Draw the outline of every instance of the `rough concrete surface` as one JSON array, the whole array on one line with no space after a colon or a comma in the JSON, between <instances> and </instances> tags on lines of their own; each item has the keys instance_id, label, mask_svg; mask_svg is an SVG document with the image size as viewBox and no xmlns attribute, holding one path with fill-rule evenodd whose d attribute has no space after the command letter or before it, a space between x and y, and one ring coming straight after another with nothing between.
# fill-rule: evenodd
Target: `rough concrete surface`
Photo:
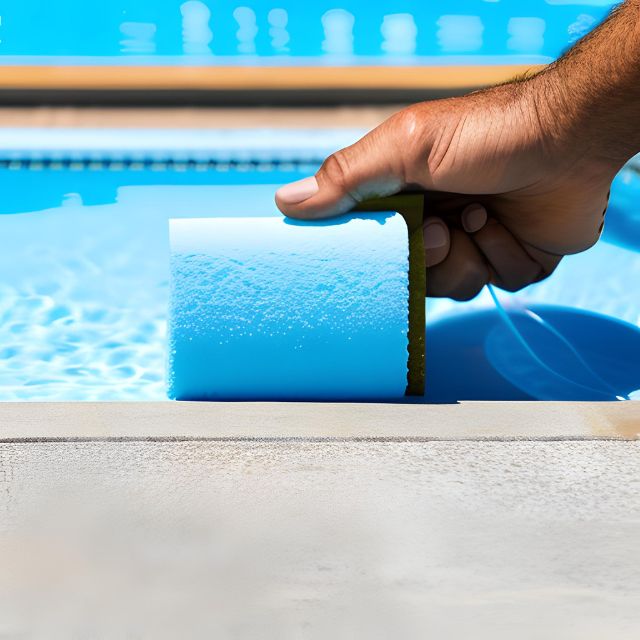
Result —
<instances>
[{"instance_id":1,"label":"rough concrete surface","mask_svg":"<svg viewBox=\"0 0 640 640\"><path fill-rule=\"evenodd\" d=\"M400 404L371 403L357 404L344 403L210 402L82 402L68 403L12 402L0 403L0 440L116 438L129 439L227 439L242 438L259 439L326 438L345 439L361 438L378 439L464 439L493 438L521 439L558 438L598 438L637 439L640 435L640 402L582 403L556 402L464 402L454 405L429 405L414 401Z\"/></svg>"},{"instance_id":2,"label":"rough concrete surface","mask_svg":"<svg viewBox=\"0 0 640 640\"><path fill-rule=\"evenodd\" d=\"M640 633L640 441L526 441L232 440L181 441L14 441L0 443L0 638L403 638L636 639Z\"/></svg>"}]
</instances>

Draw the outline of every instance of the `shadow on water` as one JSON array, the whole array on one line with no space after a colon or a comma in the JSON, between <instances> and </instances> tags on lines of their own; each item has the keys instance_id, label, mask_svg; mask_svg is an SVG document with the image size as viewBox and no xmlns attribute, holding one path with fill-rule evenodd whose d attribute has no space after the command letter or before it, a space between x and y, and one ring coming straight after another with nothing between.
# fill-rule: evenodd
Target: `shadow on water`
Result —
<instances>
[{"instance_id":1,"label":"shadow on water","mask_svg":"<svg viewBox=\"0 0 640 640\"><path fill-rule=\"evenodd\" d=\"M451 403L464 400L559 400L590 401L613 400L626 397L640 387L640 328L604 315L568 308L544 305L532 305L526 312L508 313L516 332L507 325L498 308L452 315L435 322L427 328L427 390L423 401L437 403ZM524 348L522 340L529 346Z\"/></svg>"}]
</instances>

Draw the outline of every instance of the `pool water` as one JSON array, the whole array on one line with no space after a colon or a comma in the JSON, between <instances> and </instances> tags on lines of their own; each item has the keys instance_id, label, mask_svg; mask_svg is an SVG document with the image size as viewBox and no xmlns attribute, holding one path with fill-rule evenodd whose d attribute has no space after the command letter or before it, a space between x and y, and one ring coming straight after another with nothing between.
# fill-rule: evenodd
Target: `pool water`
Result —
<instances>
[{"instance_id":1,"label":"pool water","mask_svg":"<svg viewBox=\"0 0 640 640\"><path fill-rule=\"evenodd\" d=\"M278 137L276 158L264 156L275 136L253 131L230 140L223 134L183 133L177 148L172 132L130 133L78 132L3 132L6 144L0 173L5 187L0 209L0 399L133 400L165 399L164 368L168 269L168 218L228 215L275 215L272 184L295 180L314 171L327 148L313 132ZM237 185L250 185L238 199ZM297 148L306 137L307 150ZM233 148L240 138L245 138L239 148Z\"/></svg>"},{"instance_id":2,"label":"pool water","mask_svg":"<svg viewBox=\"0 0 640 640\"><path fill-rule=\"evenodd\" d=\"M165 400L165 345L169 263L168 219L186 217L279 215L272 200L276 186L311 174L328 152L352 141L362 132L348 131L299 131L182 132L1 132L7 142L0 161L0 173L4 187L0 215L0 400ZM616 181L604 240L586 253L565 259L552 277L517 294L497 294L507 310L531 308L571 341L597 377L604 377L625 397L640 388L640 269L640 179L635 169L626 168ZM540 391L527 385L532 364L514 350L512 337L502 325L488 291L469 303L430 299L427 304L427 401L444 402L466 399L528 399L540 397ZM520 329L549 351L549 334L538 336L523 324ZM559 389L543 399L604 399L588 396L566 398ZM500 344L517 357L504 360ZM540 355L548 363L549 353Z\"/></svg>"},{"instance_id":3,"label":"pool water","mask_svg":"<svg viewBox=\"0 0 640 640\"><path fill-rule=\"evenodd\" d=\"M343 0L337 3L329 0L299 1L247 0L243 2L204 0L110 0L106 2L88 2L84 0L22 0L3 4L0 10L0 64L187 64L191 65L328 63L355 64L375 62L394 63L449 63L460 57L465 63L545 62L557 57L565 48L595 26L616 2L612 0L460 0L454 3L418 0Z\"/></svg>"}]
</instances>

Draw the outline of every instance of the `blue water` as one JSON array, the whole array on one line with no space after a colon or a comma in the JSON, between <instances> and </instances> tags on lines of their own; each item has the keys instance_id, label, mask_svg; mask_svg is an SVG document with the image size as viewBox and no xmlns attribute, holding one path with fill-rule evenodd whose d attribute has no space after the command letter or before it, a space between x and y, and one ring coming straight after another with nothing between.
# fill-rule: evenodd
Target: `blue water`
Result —
<instances>
[{"instance_id":1,"label":"blue water","mask_svg":"<svg viewBox=\"0 0 640 640\"><path fill-rule=\"evenodd\" d=\"M268 64L270 60L282 64L313 60L354 64L372 59L403 63L419 57L448 62L457 57L471 63L548 60L557 57L565 48L597 24L615 3L610 0L458 0L454 3L432 0L351 0L302 2L298 0L247 0L241 3L224 0L109 0L101 3L82 0L23 0L3 3L0 9L0 63L16 64L37 62L47 64L47 57L63 57L73 64L127 62L175 64Z\"/></svg>"},{"instance_id":2,"label":"blue water","mask_svg":"<svg viewBox=\"0 0 640 640\"><path fill-rule=\"evenodd\" d=\"M487 307L455 313L427 327L427 400L431 402L454 402L458 400L539 400L612 401L630 398L640 387L640 331L637 325L619 321L611 316L586 311L577 307L539 304L528 302L526 315L522 310L509 313L516 332L505 324L494 308Z\"/></svg>"},{"instance_id":3,"label":"blue water","mask_svg":"<svg viewBox=\"0 0 640 640\"><path fill-rule=\"evenodd\" d=\"M630 347L625 344L625 331L635 337L637 345L640 332L610 318L563 308L544 309L543 316L532 308L508 309L501 303L493 286L487 285L501 322L490 331L485 343L485 354L495 370L518 388L541 400L630 400L628 393L637 391L639 371L636 358L628 359L628 353L614 353L624 345L625 351ZM589 362L589 355L599 355L612 369L600 371L598 365ZM628 391L622 389L620 378L626 375L632 382ZM595 330L602 334L599 340L594 341ZM584 331L585 322L595 328ZM557 316L566 329L557 325Z\"/></svg>"},{"instance_id":4,"label":"blue water","mask_svg":"<svg viewBox=\"0 0 640 640\"><path fill-rule=\"evenodd\" d=\"M14 162L14 169L0 168L4 194L0 207L0 321L0 400L137 400L166 398L164 379L169 254L168 218L189 217L276 215L272 185L301 178L314 168L304 163L276 171L248 165L221 165L217 170L117 169L36 169ZM237 185L250 185L238 199Z\"/></svg>"},{"instance_id":5,"label":"blue water","mask_svg":"<svg viewBox=\"0 0 640 640\"><path fill-rule=\"evenodd\" d=\"M64 160L64 152L50 153L58 160L39 159L0 161L3 194L0 211L0 400L161 400L167 397L164 383L168 286L168 219L179 217L276 215L272 194L278 185L310 174L326 151L310 140L305 162L280 161L278 157L208 164L185 161L185 151L174 154L180 161L127 162L102 160ZM607 398L632 395L640 386L640 220L640 175L630 167L622 172L614 185L603 241L583 254L566 258L551 278L515 294L498 293L499 299L538 357L555 372L578 383L605 393ZM486 290L472 302L427 301L427 401L442 402L469 399L604 399L589 393L565 394L566 386L546 388L531 383L532 361L522 352ZM559 351L553 330L568 340L570 347ZM548 324L542 327L523 315L526 308ZM575 363L574 348L591 373Z\"/></svg>"}]
</instances>

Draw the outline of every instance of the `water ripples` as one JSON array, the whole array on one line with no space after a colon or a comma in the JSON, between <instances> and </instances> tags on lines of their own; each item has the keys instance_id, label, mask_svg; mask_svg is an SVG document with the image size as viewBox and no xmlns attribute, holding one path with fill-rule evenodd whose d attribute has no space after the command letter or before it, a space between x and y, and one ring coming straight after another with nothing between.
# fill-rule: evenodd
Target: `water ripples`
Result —
<instances>
[{"instance_id":1,"label":"water ripples","mask_svg":"<svg viewBox=\"0 0 640 640\"><path fill-rule=\"evenodd\" d=\"M72 284L62 288L53 280L47 279L24 288L0 286L0 400L161 400L166 398L164 387L164 350L166 327L162 294L158 295L156 303L132 309L103 306L83 293L83 287Z\"/></svg>"}]
</instances>

